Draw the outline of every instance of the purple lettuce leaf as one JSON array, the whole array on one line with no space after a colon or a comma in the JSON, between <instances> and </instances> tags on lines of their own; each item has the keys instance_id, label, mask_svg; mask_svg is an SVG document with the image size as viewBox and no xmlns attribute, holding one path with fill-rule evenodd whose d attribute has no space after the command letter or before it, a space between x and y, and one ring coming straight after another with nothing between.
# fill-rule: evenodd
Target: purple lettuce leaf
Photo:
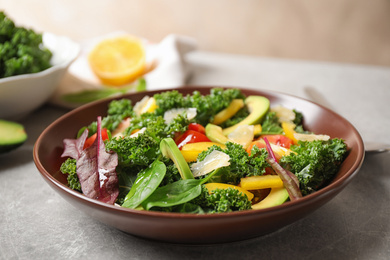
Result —
<instances>
[{"instance_id":1,"label":"purple lettuce leaf","mask_svg":"<svg viewBox=\"0 0 390 260\"><path fill-rule=\"evenodd\" d=\"M78 140L64 140L64 152L62 156L69 156L76 159L76 171L81 185L81 189L84 195L90 198L98 200L110 204L114 204L119 193L118 179L116 171L116 167L118 164L118 155L115 153L110 153L106 152L101 133L101 117L98 117L97 124L97 136L94 142L90 147L83 149L84 144L88 133L87 129Z\"/></svg>"},{"instance_id":2,"label":"purple lettuce leaf","mask_svg":"<svg viewBox=\"0 0 390 260\"><path fill-rule=\"evenodd\" d=\"M291 201L297 200L298 199L302 197L302 194L300 189L299 188L299 181L297 177L291 172L283 168L277 161L268 139L265 136L264 140L266 144L266 148L268 152L268 156L265 161L267 161L282 180L285 187L289 195Z\"/></svg>"},{"instance_id":3,"label":"purple lettuce leaf","mask_svg":"<svg viewBox=\"0 0 390 260\"><path fill-rule=\"evenodd\" d=\"M85 129L82 135L77 139L65 139L63 140L64 150L61 156L62 157L70 157L77 160L80 156L83 150L84 144L88 136L88 131L89 130Z\"/></svg>"}]
</instances>

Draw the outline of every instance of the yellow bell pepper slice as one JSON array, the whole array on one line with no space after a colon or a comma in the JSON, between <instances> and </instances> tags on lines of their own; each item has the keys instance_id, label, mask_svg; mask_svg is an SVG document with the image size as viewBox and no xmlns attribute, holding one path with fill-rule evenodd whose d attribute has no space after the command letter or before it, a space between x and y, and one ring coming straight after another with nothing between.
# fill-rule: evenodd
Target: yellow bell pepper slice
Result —
<instances>
[{"instance_id":1,"label":"yellow bell pepper slice","mask_svg":"<svg viewBox=\"0 0 390 260\"><path fill-rule=\"evenodd\" d=\"M254 194L246 190L241 187L229 184L221 183L206 183L205 185L209 192L211 194L213 190L218 189L222 189L233 188L239 190L239 191L247 196L249 201L253 200Z\"/></svg>"},{"instance_id":2,"label":"yellow bell pepper slice","mask_svg":"<svg viewBox=\"0 0 390 260\"><path fill-rule=\"evenodd\" d=\"M213 120L212 124L218 125L224 122L236 114L240 109L244 107L244 103L243 99L233 99L232 101L227 108L224 109L215 115Z\"/></svg>"},{"instance_id":3,"label":"yellow bell pepper slice","mask_svg":"<svg viewBox=\"0 0 390 260\"><path fill-rule=\"evenodd\" d=\"M298 141L294 136L294 133L296 133L294 129L295 129L296 125L294 123L290 122L282 122L281 125L284 132L285 136L292 140L295 145L296 143L297 145Z\"/></svg>"},{"instance_id":4,"label":"yellow bell pepper slice","mask_svg":"<svg viewBox=\"0 0 390 260\"><path fill-rule=\"evenodd\" d=\"M277 145L270 143L272 149L274 153L275 153L281 157L284 156L288 155L293 152L293 151L287 148ZM266 148L265 147L265 143L264 139L260 139L255 141L249 146L251 149L254 144L255 146L257 142L259 145L257 146L262 147Z\"/></svg>"},{"instance_id":5,"label":"yellow bell pepper slice","mask_svg":"<svg viewBox=\"0 0 390 260\"><path fill-rule=\"evenodd\" d=\"M242 178L241 179L240 185L243 189L248 190L254 190L272 188L279 188L284 186L283 182L279 176L277 175L264 175L260 176L253 176Z\"/></svg>"},{"instance_id":6,"label":"yellow bell pepper slice","mask_svg":"<svg viewBox=\"0 0 390 260\"><path fill-rule=\"evenodd\" d=\"M254 136L257 136L261 134L262 130L262 126L260 124L256 124L255 126L254 124Z\"/></svg>"},{"instance_id":7,"label":"yellow bell pepper slice","mask_svg":"<svg viewBox=\"0 0 390 260\"><path fill-rule=\"evenodd\" d=\"M191 162L196 161L199 154L200 153L203 151L205 151L210 147L214 145L216 145L224 149L227 147L225 145L213 142L198 142L196 143L192 143L186 144L182 147L181 152L187 162Z\"/></svg>"}]
</instances>

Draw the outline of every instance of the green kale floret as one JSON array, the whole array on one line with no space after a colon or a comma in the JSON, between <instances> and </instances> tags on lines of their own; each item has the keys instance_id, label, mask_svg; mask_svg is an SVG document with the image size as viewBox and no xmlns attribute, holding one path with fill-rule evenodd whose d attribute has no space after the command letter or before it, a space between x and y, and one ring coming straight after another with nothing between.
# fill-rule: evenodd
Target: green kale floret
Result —
<instances>
[{"instance_id":1,"label":"green kale floret","mask_svg":"<svg viewBox=\"0 0 390 260\"><path fill-rule=\"evenodd\" d=\"M262 127L262 134L281 134L283 133L283 129L280 122L279 123L279 119L277 116L276 112L272 111L269 111L265 116L261 125ZM296 126L295 131L299 133L308 133L306 130L305 132L302 124L303 122L303 115L300 111L292 110L295 114L295 118L293 122Z\"/></svg>"},{"instance_id":2,"label":"green kale floret","mask_svg":"<svg viewBox=\"0 0 390 260\"><path fill-rule=\"evenodd\" d=\"M62 173L67 175L67 180L70 188L81 192L81 187L76 171L76 159L69 158L64 162L63 162L60 168L60 170Z\"/></svg>"},{"instance_id":3,"label":"green kale floret","mask_svg":"<svg viewBox=\"0 0 390 260\"><path fill-rule=\"evenodd\" d=\"M174 91L168 91L160 93L154 95L154 98L158 107L156 111L156 113L160 115L164 114L164 112L174 108L185 107L186 107L184 99L183 94L182 94L176 90L172 90Z\"/></svg>"},{"instance_id":4,"label":"green kale floret","mask_svg":"<svg viewBox=\"0 0 390 260\"><path fill-rule=\"evenodd\" d=\"M347 154L347 146L343 140L337 138L326 141L317 140L309 142L304 142L300 141L298 145L294 145L289 148L294 152L289 155L281 158L280 163L283 167L291 171L297 176L300 183L300 188L304 196L317 190L331 180L338 171L340 166Z\"/></svg>"},{"instance_id":5,"label":"green kale floret","mask_svg":"<svg viewBox=\"0 0 390 260\"><path fill-rule=\"evenodd\" d=\"M14 22L10 18L6 16L4 12L0 12L0 78L23 74L36 73L51 67L50 61L52 56L51 51L44 47L42 43L42 34L37 33L33 30L15 26Z\"/></svg>"},{"instance_id":6,"label":"green kale floret","mask_svg":"<svg viewBox=\"0 0 390 260\"><path fill-rule=\"evenodd\" d=\"M280 123L278 118L276 114L276 112L268 112L265 116L265 117L261 125L262 127L262 133L265 134L279 134L283 133L283 130Z\"/></svg>"},{"instance_id":7,"label":"green kale floret","mask_svg":"<svg viewBox=\"0 0 390 260\"><path fill-rule=\"evenodd\" d=\"M242 193L238 190L233 188L221 189L215 189L210 193L206 187L202 184L202 190L200 195L189 203L200 206L205 213L222 213L235 211L239 211L251 209L251 203L246 195Z\"/></svg>"},{"instance_id":8,"label":"green kale floret","mask_svg":"<svg viewBox=\"0 0 390 260\"><path fill-rule=\"evenodd\" d=\"M188 106L193 107L197 109L197 114L196 119L200 124L205 125L214 119L215 114L229 106L229 105L233 99L239 99L237 98L245 99L244 95L243 95L239 89L230 89L214 88L210 90L210 95L201 95L200 92L196 91L191 95L187 95L186 99Z\"/></svg>"},{"instance_id":9,"label":"green kale floret","mask_svg":"<svg viewBox=\"0 0 390 260\"><path fill-rule=\"evenodd\" d=\"M300 112L294 109L293 110L294 114L295 112L295 117L293 121L293 123L297 126L301 126L303 122L303 114Z\"/></svg>"},{"instance_id":10,"label":"green kale floret","mask_svg":"<svg viewBox=\"0 0 390 260\"><path fill-rule=\"evenodd\" d=\"M154 113L144 113L140 115L132 118L130 126L125 130L123 134L126 135L131 135L135 130L139 130L143 128L153 128L153 133L154 131L153 137L157 138L163 130L165 126L164 121L162 117L157 115Z\"/></svg>"},{"instance_id":11,"label":"green kale floret","mask_svg":"<svg viewBox=\"0 0 390 260\"><path fill-rule=\"evenodd\" d=\"M160 185L160 187L164 186L171 183L181 180L181 176L176 166L171 159L167 158L168 157L164 157L160 160L162 160L166 166L166 173L163 180Z\"/></svg>"},{"instance_id":12,"label":"green kale floret","mask_svg":"<svg viewBox=\"0 0 390 260\"><path fill-rule=\"evenodd\" d=\"M253 146L250 156L247 152L241 145L231 142L226 142L226 148L224 149L218 146L212 146L206 151L201 152L198 156L198 161L204 160L206 156L215 150L221 151L229 155L230 159L230 165L222 168L218 169L218 173L214 174L214 175L211 179L212 182L218 182L234 184L238 184L241 178L251 176L259 176L265 174L265 168L270 166L266 161L267 155L268 155L265 149L260 149L256 146Z\"/></svg>"},{"instance_id":13,"label":"green kale floret","mask_svg":"<svg viewBox=\"0 0 390 260\"><path fill-rule=\"evenodd\" d=\"M119 100L114 100L109 103L107 112L107 116L102 118L102 128L106 128L107 130L112 131L118 127L121 122L125 119L129 117L134 117L134 112L131 100L127 99L121 99ZM81 128L78 133L77 138L83 133L86 128L89 130L89 136L95 134L97 130L97 121L93 121L89 126Z\"/></svg>"},{"instance_id":14,"label":"green kale floret","mask_svg":"<svg viewBox=\"0 0 390 260\"><path fill-rule=\"evenodd\" d=\"M209 95L202 95L199 91L195 91L191 94L185 96L176 90L166 92L154 95L158 108L156 111L157 114L162 115L166 111L175 108L196 108L197 112L196 121L201 124L205 125L213 119L214 115L229 105L233 99L239 98L243 99L245 98L240 89L232 89L212 88Z\"/></svg>"},{"instance_id":15,"label":"green kale floret","mask_svg":"<svg viewBox=\"0 0 390 260\"><path fill-rule=\"evenodd\" d=\"M153 113L143 113L142 115L133 118L129 127L125 130L124 134L129 135L135 130L139 129L146 128L145 132L159 142L164 138L168 137L172 137L178 132L185 132L187 129L190 122L184 115L179 115L175 118L168 124L166 124L164 118L160 115Z\"/></svg>"},{"instance_id":16,"label":"green kale floret","mask_svg":"<svg viewBox=\"0 0 390 260\"><path fill-rule=\"evenodd\" d=\"M159 149L160 143L154 139L150 136L144 133L139 135L135 137L126 136L122 138L113 138L106 142L106 150L116 152L118 155L118 164L122 166L127 166L131 167L140 166L146 167L152 163L161 153Z\"/></svg>"},{"instance_id":17,"label":"green kale floret","mask_svg":"<svg viewBox=\"0 0 390 260\"><path fill-rule=\"evenodd\" d=\"M210 193L205 185L201 185L201 192L199 196L192 200L186 203L175 206L169 207L154 207L152 210L156 211L186 213L201 214L226 213L229 212L246 210L251 209L251 203L246 195L242 193L238 190L233 188L221 189L215 189Z\"/></svg>"},{"instance_id":18,"label":"green kale floret","mask_svg":"<svg viewBox=\"0 0 390 260\"><path fill-rule=\"evenodd\" d=\"M117 128L120 123L126 118L134 116L134 112L131 100L127 99L122 99L118 100L114 100L110 102L108 108L107 115L102 121L102 127L107 129L111 131Z\"/></svg>"}]
</instances>

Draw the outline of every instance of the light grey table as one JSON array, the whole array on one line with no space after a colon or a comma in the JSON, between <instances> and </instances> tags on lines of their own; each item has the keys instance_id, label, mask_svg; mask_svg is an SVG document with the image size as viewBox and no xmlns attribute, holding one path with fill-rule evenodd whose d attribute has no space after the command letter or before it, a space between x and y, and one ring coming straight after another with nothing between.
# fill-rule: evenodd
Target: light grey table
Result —
<instances>
[{"instance_id":1,"label":"light grey table","mask_svg":"<svg viewBox=\"0 0 390 260\"><path fill-rule=\"evenodd\" d=\"M7 154L0 156L0 259L207 259L390 259L390 153L374 154L367 154L361 170L351 183L333 200L309 216L275 233L245 241L218 245L202 246L175 245L150 241L135 237L104 225L79 212L53 191L44 181L36 169L32 157L33 146L40 133L55 119L67 112L61 108L45 105L21 121L26 127L29 137L28 141L20 148ZM382 141L389 142L390 116L390 68L271 59L201 52L195 52L187 56L186 60L192 73L187 83L194 85L235 86L284 92L319 102L333 109L353 123L360 132L365 141Z\"/></svg>"}]
</instances>

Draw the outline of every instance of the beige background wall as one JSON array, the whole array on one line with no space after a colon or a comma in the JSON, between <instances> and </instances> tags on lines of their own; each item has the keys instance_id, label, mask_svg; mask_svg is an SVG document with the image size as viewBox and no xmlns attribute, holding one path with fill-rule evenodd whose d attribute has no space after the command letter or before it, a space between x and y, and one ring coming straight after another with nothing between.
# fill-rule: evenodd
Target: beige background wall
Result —
<instances>
[{"instance_id":1,"label":"beige background wall","mask_svg":"<svg viewBox=\"0 0 390 260\"><path fill-rule=\"evenodd\" d=\"M47 31L68 36L79 41L119 30L123 30L158 42L166 35L172 33L187 35L196 38L200 50L272 57L354 63L390 66L390 0L385 0L0 0L0 8L4 11L20 25L28 26L41 31Z\"/></svg>"}]
</instances>

